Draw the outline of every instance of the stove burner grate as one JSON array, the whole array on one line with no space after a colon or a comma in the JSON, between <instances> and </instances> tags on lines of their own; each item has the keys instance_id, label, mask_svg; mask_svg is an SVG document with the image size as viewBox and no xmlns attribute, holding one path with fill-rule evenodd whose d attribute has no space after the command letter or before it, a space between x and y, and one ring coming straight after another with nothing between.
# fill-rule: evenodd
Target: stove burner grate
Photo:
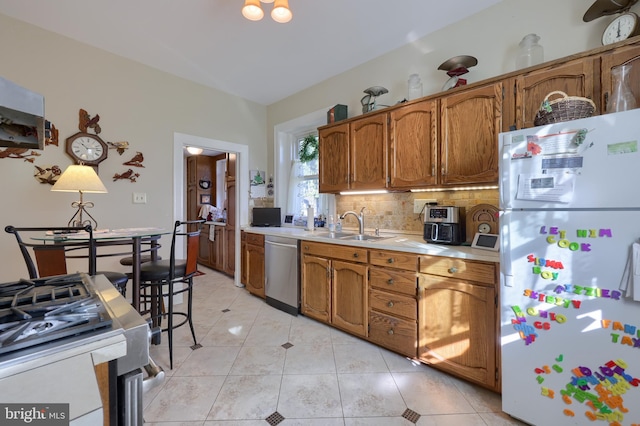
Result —
<instances>
[{"instance_id":1,"label":"stove burner grate","mask_svg":"<svg viewBox=\"0 0 640 426\"><path fill-rule=\"evenodd\" d=\"M112 321L100 299L86 283L81 274L72 274L47 279L25 280L0 285L0 354L1 354L63 338L95 331L112 325Z\"/></svg>"}]
</instances>

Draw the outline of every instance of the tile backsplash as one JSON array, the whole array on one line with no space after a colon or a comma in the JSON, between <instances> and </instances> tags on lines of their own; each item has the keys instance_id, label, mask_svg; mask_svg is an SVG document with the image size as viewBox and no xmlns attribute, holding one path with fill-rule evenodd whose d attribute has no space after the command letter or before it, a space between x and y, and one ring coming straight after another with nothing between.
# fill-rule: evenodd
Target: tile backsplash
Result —
<instances>
[{"instance_id":1,"label":"tile backsplash","mask_svg":"<svg viewBox=\"0 0 640 426\"><path fill-rule=\"evenodd\" d=\"M413 213L414 199L436 199L438 205L463 207L467 210L472 207L479 204L488 204L498 207L498 189L487 190L442 191L438 192L374 194L366 195L336 195L336 208L338 215L350 210L358 212L364 207L365 227L367 231L377 228L383 231L388 230L406 233L423 233L423 214ZM357 228L357 221L351 215L343 220L343 226L349 228Z\"/></svg>"}]
</instances>

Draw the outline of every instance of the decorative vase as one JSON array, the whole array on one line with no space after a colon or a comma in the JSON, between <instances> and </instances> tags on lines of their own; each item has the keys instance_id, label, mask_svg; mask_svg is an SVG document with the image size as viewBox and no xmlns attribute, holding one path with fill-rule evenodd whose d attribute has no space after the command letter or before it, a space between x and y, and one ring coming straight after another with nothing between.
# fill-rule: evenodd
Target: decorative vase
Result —
<instances>
[{"instance_id":1,"label":"decorative vase","mask_svg":"<svg viewBox=\"0 0 640 426\"><path fill-rule=\"evenodd\" d=\"M612 68L612 90L606 106L608 113L613 112L625 111L636 108L636 100L628 81L629 73L631 69L631 65L627 64Z\"/></svg>"}]
</instances>

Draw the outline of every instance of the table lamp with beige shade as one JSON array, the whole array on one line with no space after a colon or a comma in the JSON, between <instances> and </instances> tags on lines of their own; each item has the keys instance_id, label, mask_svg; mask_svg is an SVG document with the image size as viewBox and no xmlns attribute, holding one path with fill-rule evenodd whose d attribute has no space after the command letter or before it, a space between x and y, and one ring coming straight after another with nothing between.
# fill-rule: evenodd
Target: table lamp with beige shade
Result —
<instances>
[{"instance_id":1,"label":"table lamp with beige shade","mask_svg":"<svg viewBox=\"0 0 640 426\"><path fill-rule=\"evenodd\" d=\"M83 193L107 193L108 191L100 179L93 167L82 165L70 165L64 172L52 187L50 191L71 192L79 192L80 196L80 200L72 203L72 208L78 208L68 223L68 226L83 226L87 224L91 224L95 230L98 225L96 219L85 209L94 207L94 202L83 202ZM83 220L83 213L88 216L90 220Z\"/></svg>"}]
</instances>

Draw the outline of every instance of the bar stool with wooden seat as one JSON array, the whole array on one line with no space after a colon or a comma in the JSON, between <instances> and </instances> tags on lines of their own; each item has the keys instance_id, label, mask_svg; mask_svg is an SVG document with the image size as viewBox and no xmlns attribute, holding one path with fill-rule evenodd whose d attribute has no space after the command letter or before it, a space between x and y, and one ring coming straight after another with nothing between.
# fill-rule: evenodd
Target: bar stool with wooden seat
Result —
<instances>
[{"instance_id":1,"label":"bar stool with wooden seat","mask_svg":"<svg viewBox=\"0 0 640 426\"><path fill-rule=\"evenodd\" d=\"M91 225L81 227L20 227L8 226L4 228L6 232L14 235L26 264L29 276L32 279L67 274L67 258L72 257L88 258L89 263L88 272L90 276L99 275L104 275L119 291L124 297L128 279L127 275L119 272L111 271L96 271L96 245ZM25 241L19 233L34 233L40 236L47 233L51 235L52 241L42 239ZM78 239L68 238L65 235L71 235L80 231L88 232L87 238ZM86 254L71 256L67 253L80 250L87 250Z\"/></svg>"},{"instance_id":2,"label":"bar stool with wooden seat","mask_svg":"<svg viewBox=\"0 0 640 426\"><path fill-rule=\"evenodd\" d=\"M151 308L150 313L153 326L167 332L169 350L170 370L173 366L173 330L188 322L195 345L197 344L192 315L193 277L197 271L197 260L199 245L199 237L204 220L196 220L194 221L175 221L169 259L147 262L142 264L140 270L141 294L150 288L150 296L140 296L151 298ZM177 240L183 240L186 244L186 259L176 259ZM186 310L176 311L174 301L176 296L181 295L186 296ZM175 323L174 316L179 316L184 318L180 323ZM162 317L167 319L167 326L162 328ZM164 307L165 297L168 301ZM195 230L189 230L195 227Z\"/></svg>"}]
</instances>

